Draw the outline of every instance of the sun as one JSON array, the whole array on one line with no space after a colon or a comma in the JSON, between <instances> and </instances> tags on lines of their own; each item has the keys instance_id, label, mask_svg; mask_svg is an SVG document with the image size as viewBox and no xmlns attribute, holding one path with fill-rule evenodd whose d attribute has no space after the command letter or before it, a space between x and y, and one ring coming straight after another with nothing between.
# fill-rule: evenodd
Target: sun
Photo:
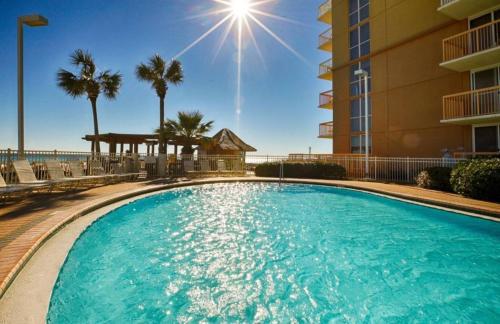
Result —
<instances>
[{"instance_id":1,"label":"sun","mask_svg":"<svg viewBox=\"0 0 500 324\"><path fill-rule=\"evenodd\" d=\"M268 27L260 18L268 18L295 24L301 24L286 17L275 15L265 10L265 5L277 2L281 0L210 0L216 4L213 9L195 16L188 17L188 19L222 15L222 18L208 29L203 34L173 57L178 58L186 53L222 26L225 25L225 30L222 34L218 44L214 59L214 61L232 30L236 34L237 48L236 63L237 69L236 84L235 107L237 122L239 124L239 116L241 112L242 100L241 96L242 88L242 84L243 42L248 39L252 42L263 65L265 65L264 59L252 27L257 26L288 50L294 55L309 66L312 64L282 39Z\"/></svg>"},{"instance_id":2,"label":"sun","mask_svg":"<svg viewBox=\"0 0 500 324\"><path fill-rule=\"evenodd\" d=\"M231 12L234 16L240 19L242 19L246 17L250 12L251 4L250 5L250 0L231 0L230 4Z\"/></svg>"}]
</instances>

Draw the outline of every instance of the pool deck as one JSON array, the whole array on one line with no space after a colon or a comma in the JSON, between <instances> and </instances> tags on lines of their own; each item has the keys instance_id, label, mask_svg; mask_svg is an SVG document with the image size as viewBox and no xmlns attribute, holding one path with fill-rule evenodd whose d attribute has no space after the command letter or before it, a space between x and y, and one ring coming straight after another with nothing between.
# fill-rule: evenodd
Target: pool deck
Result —
<instances>
[{"instance_id":1,"label":"pool deck","mask_svg":"<svg viewBox=\"0 0 500 324\"><path fill-rule=\"evenodd\" d=\"M0 205L0 299L16 276L31 257L44 242L59 230L76 219L108 205L140 195L181 186L223 182L254 181L277 181L273 179L250 177L240 178L216 178L170 181L147 181L110 185L77 192L65 193L55 193L44 195L37 195L12 204ZM423 189L411 186L358 181L308 180L300 179L285 179L286 182L330 185L363 190L407 200L483 215L483 217L495 221L500 221L500 204L469 199L453 194Z\"/></svg>"}]
</instances>

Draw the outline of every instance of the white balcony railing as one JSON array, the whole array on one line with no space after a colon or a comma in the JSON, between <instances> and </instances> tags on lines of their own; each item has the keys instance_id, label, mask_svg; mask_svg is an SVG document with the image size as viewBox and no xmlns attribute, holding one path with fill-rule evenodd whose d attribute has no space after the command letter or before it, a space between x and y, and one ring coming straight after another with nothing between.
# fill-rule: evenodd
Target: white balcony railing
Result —
<instances>
[{"instance_id":1,"label":"white balcony railing","mask_svg":"<svg viewBox=\"0 0 500 324\"><path fill-rule=\"evenodd\" d=\"M319 126L319 137L322 138L333 138L333 121L329 121L331 122L321 123Z\"/></svg>"},{"instance_id":2,"label":"white balcony railing","mask_svg":"<svg viewBox=\"0 0 500 324\"><path fill-rule=\"evenodd\" d=\"M322 108L333 108L333 90L328 90L330 91L327 91L320 93L319 102L319 107Z\"/></svg>"},{"instance_id":3,"label":"white balcony railing","mask_svg":"<svg viewBox=\"0 0 500 324\"><path fill-rule=\"evenodd\" d=\"M333 67L333 59L331 58L319 64L319 76L323 78L325 78L327 74L331 73L331 71Z\"/></svg>"},{"instance_id":4,"label":"white balcony railing","mask_svg":"<svg viewBox=\"0 0 500 324\"><path fill-rule=\"evenodd\" d=\"M318 12L319 17L321 17L328 13L332 8L331 0L328 0L321 4L319 8L319 14Z\"/></svg>"},{"instance_id":5,"label":"white balcony railing","mask_svg":"<svg viewBox=\"0 0 500 324\"><path fill-rule=\"evenodd\" d=\"M445 62L458 59L470 55L491 49L500 46L500 19L473 29L471 29L443 40L443 61Z\"/></svg>"},{"instance_id":6,"label":"white balcony railing","mask_svg":"<svg viewBox=\"0 0 500 324\"><path fill-rule=\"evenodd\" d=\"M326 46L327 44L332 42L332 28L329 28L329 29L322 33L319 37L319 47L322 48Z\"/></svg>"},{"instance_id":7,"label":"white balcony railing","mask_svg":"<svg viewBox=\"0 0 500 324\"><path fill-rule=\"evenodd\" d=\"M469 91L461 93L450 95L443 97L443 120L449 120L485 116L496 114L500 114L500 86L496 86L494 87Z\"/></svg>"}]
</instances>

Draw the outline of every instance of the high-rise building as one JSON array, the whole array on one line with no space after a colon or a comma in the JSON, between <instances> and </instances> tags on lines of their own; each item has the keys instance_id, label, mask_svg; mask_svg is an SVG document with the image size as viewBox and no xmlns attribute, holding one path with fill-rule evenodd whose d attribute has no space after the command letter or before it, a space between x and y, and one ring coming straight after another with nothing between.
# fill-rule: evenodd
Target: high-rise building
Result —
<instances>
[{"instance_id":1,"label":"high-rise building","mask_svg":"<svg viewBox=\"0 0 500 324\"><path fill-rule=\"evenodd\" d=\"M500 0L328 0L319 7L319 21L328 24L328 29L321 34L319 48L328 52L331 57L320 65L319 77L331 82L329 90L320 94L320 107L331 110L331 121L320 125L319 137L332 139L332 151L337 154L361 154L365 152L365 115L369 118L369 145L371 154L379 156L440 156L447 152L500 152ZM353 72L360 69L368 72L368 89L364 88L363 80ZM368 107L365 107L365 95L368 95Z\"/></svg>"}]
</instances>

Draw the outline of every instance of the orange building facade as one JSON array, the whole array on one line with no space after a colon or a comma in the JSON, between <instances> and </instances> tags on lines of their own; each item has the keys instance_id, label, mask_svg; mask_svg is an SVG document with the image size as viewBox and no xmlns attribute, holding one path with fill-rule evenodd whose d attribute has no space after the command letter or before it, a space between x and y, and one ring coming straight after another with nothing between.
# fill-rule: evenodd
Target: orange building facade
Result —
<instances>
[{"instance_id":1,"label":"orange building facade","mask_svg":"<svg viewBox=\"0 0 500 324\"><path fill-rule=\"evenodd\" d=\"M332 149L335 154L364 154L366 149L365 134L365 118L368 113L369 125L369 149L371 154L377 156L437 157L458 152L500 152L500 0L329 0L320 6L318 19L328 27L319 37L319 49L329 54L327 60L320 64L319 78L329 81L319 99L319 107L330 112L330 120L319 126L319 137L332 140ZM364 86L364 80L355 74L356 70L366 71L368 78L368 90ZM368 108L365 107L365 94L368 94Z\"/></svg>"}]
</instances>

